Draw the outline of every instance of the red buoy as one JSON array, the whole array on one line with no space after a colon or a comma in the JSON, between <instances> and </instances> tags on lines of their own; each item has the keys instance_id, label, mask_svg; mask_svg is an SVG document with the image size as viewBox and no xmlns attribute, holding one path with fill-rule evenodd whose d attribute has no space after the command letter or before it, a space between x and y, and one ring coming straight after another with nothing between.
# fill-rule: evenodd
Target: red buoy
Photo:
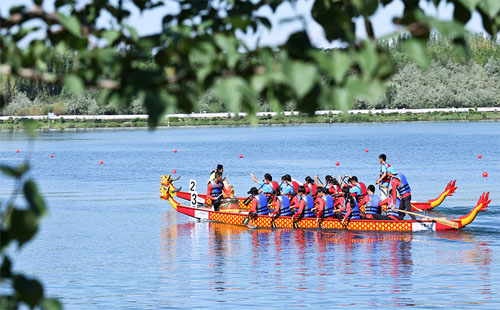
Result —
<instances>
[{"instance_id":1,"label":"red buoy","mask_svg":"<svg viewBox=\"0 0 500 310\"><path fill-rule=\"evenodd\" d=\"M480 153L477 157L479 158L477 159L481 159L482 157L482 155Z\"/></svg>"},{"instance_id":2,"label":"red buoy","mask_svg":"<svg viewBox=\"0 0 500 310\"><path fill-rule=\"evenodd\" d=\"M173 171L172 169L172 173L175 174L176 172L175 168Z\"/></svg>"},{"instance_id":3,"label":"red buoy","mask_svg":"<svg viewBox=\"0 0 500 310\"><path fill-rule=\"evenodd\" d=\"M52 154L50 154L50 158L53 158L55 156Z\"/></svg>"},{"instance_id":4,"label":"red buoy","mask_svg":"<svg viewBox=\"0 0 500 310\"><path fill-rule=\"evenodd\" d=\"M102 165L103 163L103 161L100 161L99 164Z\"/></svg>"},{"instance_id":5,"label":"red buoy","mask_svg":"<svg viewBox=\"0 0 500 310\"><path fill-rule=\"evenodd\" d=\"M484 177L488 177L488 173L487 172L483 172L482 176Z\"/></svg>"},{"instance_id":6,"label":"red buoy","mask_svg":"<svg viewBox=\"0 0 500 310\"><path fill-rule=\"evenodd\" d=\"M19 153L19 150L16 150L16 153Z\"/></svg>"},{"instance_id":7,"label":"red buoy","mask_svg":"<svg viewBox=\"0 0 500 310\"><path fill-rule=\"evenodd\" d=\"M243 155L241 154L240 153L239 158L243 158Z\"/></svg>"},{"instance_id":8,"label":"red buoy","mask_svg":"<svg viewBox=\"0 0 500 310\"><path fill-rule=\"evenodd\" d=\"M177 153L177 149L173 149L175 150L172 152Z\"/></svg>"},{"instance_id":9,"label":"red buoy","mask_svg":"<svg viewBox=\"0 0 500 310\"><path fill-rule=\"evenodd\" d=\"M341 165L340 164L337 160L336 165L337 166Z\"/></svg>"},{"instance_id":10,"label":"red buoy","mask_svg":"<svg viewBox=\"0 0 500 310\"><path fill-rule=\"evenodd\" d=\"M367 149L365 149L365 152L368 153L370 151Z\"/></svg>"}]
</instances>

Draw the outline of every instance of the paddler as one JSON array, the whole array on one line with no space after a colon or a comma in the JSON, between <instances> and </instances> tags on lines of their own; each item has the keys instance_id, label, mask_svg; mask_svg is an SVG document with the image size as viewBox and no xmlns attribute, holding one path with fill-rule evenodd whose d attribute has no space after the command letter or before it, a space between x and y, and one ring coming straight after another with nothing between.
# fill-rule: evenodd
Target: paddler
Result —
<instances>
[{"instance_id":1,"label":"paddler","mask_svg":"<svg viewBox=\"0 0 500 310\"><path fill-rule=\"evenodd\" d=\"M275 209L271 216L275 218L279 217L280 216L290 216L294 213L290 210L290 200L288 196L284 194L280 188L277 188L274 192L274 194L276 198L272 205Z\"/></svg>"},{"instance_id":2,"label":"paddler","mask_svg":"<svg viewBox=\"0 0 500 310\"><path fill-rule=\"evenodd\" d=\"M215 211L219 211L220 209L221 202L223 195L223 188L224 186L222 180L222 173L218 171L213 175L215 176L214 180L210 181L209 181L207 189L207 198L209 198L212 202Z\"/></svg>"},{"instance_id":3,"label":"paddler","mask_svg":"<svg viewBox=\"0 0 500 310\"><path fill-rule=\"evenodd\" d=\"M292 184L292 180L290 175L288 174L284 174L281 179L282 183L281 184L281 191L283 195L288 195L286 196L290 199L294 196L296 195L296 191L293 185Z\"/></svg>"},{"instance_id":4,"label":"paddler","mask_svg":"<svg viewBox=\"0 0 500 310\"><path fill-rule=\"evenodd\" d=\"M350 177L348 182L351 186L351 187L350 191L351 195L355 197L357 203L361 206L365 205L367 203L369 199L367 190L365 184L361 182L359 182L357 177L355 176L351 176L353 177Z\"/></svg>"},{"instance_id":5,"label":"paddler","mask_svg":"<svg viewBox=\"0 0 500 310\"><path fill-rule=\"evenodd\" d=\"M267 215L269 214L269 210L267 198L264 194L260 193L256 187L252 187L249 192L247 193L251 195L252 203L251 207L249 211L249 215Z\"/></svg>"},{"instance_id":6,"label":"paddler","mask_svg":"<svg viewBox=\"0 0 500 310\"><path fill-rule=\"evenodd\" d=\"M388 197L380 202L379 205L382 209L383 206L387 206L387 215L386 219L389 220L394 220L399 221L399 212L395 209L399 209L401 201L399 197L396 198L395 208L393 210L390 206L392 202L392 198ZM389 197L392 193L392 190L390 191L389 192Z\"/></svg>"},{"instance_id":7,"label":"paddler","mask_svg":"<svg viewBox=\"0 0 500 310\"><path fill-rule=\"evenodd\" d=\"M317 186L313 179L309 176L308 175L305 179L305 181L304 186L306 191L306 195L310 195L314 200L316 197Z\"/></svg>"},{"instance_id":8,"label":"paddler","mask_svg":"<svg viewBox=\"0 0 500 310\"><path fill-rule=\"evenodd\" d=\"M334 215L334 201L332 197L329 193L327 189L323 188L321 188L317 190L317 198L315 201L315 208L317 211L317 221L321 221L325 218L326 218L330 217Z\"/></svg>"},{"instance_id":9,"label":"paddler","mask_svg":"<svg viewBox=\"0 0 500 310\"><path fill-rule=\"evenodd\" d=\"M392 197L391 206L390 206L392 210L396 209L397 194L401 197L401 201L400 205L398 209L407 211L411 211L411 190L408 182L404 174L400 173L396 173L395 169L392 167L387 168L387 173L391 178L390 185L392 189ZM403 220L406 214L402 212L399 212L399 220ZM411 220L416 220L415 216L410 214Z\"/></svg>"},{"instance_id":10,"label":"paddler","mask_svg":"<svg viewBox=\"0 0 500 310\"><path fill-rule=\"evenodd\" d=\"M365 206L365 218L375 220L385 220L389 219L385 216L381 215L381 206L379 205L381 201L378 195L375 195L375 186L373 185L369 185L367 189L369 200Z\"/></svg>"},{"instance_id":11,"label":"paddler","mask_svg":"<svg viewBox=\"0 0 500 310\"><path fill-rule=\"evenodd\" d=\"M260 192L267 196L267 197L271 197L274 191L279 185L278 183L272 180L272 176L268 173L267 172L264 176L264 180L261 182L259 182L252 172L251 174L250 174L254 182L256 182L260 187Z\"/></svg>"},{"instance_id":12,"label":"paddler","mask_svg":"<svg viewBox=\"0 0 500 310\"><path fill-rule=\"evenodd\" d=\"M222 164L218 164L216 169L211 172L208 182L209 182L215 179L215 174L216 172L220 172L222 176L223 172L223 166Z\"/></svg>"},{"instance_id":13,"label":"paddler","mask_svg":"<svg viewBox=\"0 0 500 310\"><path fill-rule=\"evenodd\" d=\"M380 168L380 172L379 179L377 179L376 184L379 184L380 195L380 199L383 200L389 197L388 191L389 183L391 179L388 174L387 170L390 166L390 165L386 163L386 155L384 154L380 154L379 156Z\"/></svg>"},{"instance_id":14,"label":"paddler","mask_svg":"<svg viewBox=\"0 0 500 310\"><path fill-rule=\"evenodd\" d=\"M315 217L315 214L313 210L314 206L314 200L311 195L306 195L306 190L304 186L299 186L297 195L292 206L289 207L293 210L298 209L293 215L292 218L295 221L304 217Z\"/></svg>"},{"instance_id":15,"label":"paddler","mask_svg":"<svg viewBox=\"0 0 500 310\"><path fill-rule=\"evenodd\" d=\"M344 186L343 188L344 200L345 201L343 206L339 209L341 213L341 215L337 216L343 225L347 221L351 220L352 219L360 219L360 213L358 204L356 200L351 196L350 191L348 186Z\"/></svg>"}]
</instances>

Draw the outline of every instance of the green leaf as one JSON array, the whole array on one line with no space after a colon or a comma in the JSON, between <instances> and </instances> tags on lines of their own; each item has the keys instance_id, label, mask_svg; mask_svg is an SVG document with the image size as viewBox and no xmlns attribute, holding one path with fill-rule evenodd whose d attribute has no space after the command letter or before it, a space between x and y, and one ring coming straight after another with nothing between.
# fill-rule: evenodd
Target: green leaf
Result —
<instances>
[{"instance_id":1,"label":"green leaf","mask_svg":"<svg viewBox=\"0 0 500 310\"><path fill-rule=\"evenodd\" d=\"M256 74L251 77L251 79L250 84L255 93L259 94L267 85L269 81L269 79L266 75L260 74Z\"/></svg>"},{"instance_id":2,"label":"green leaf","mask_svg":"<svg viewBox=\"0 0 500 310\"><path fill-rule=\"evenodd\" d=\"M316 81L317 75L317 68L313 65L305 62L299 61L288 62L284 69L288 84L294 89L298 97L301 98L305 96L310 90Z\"/></svg>"},{"instance_id":3,"label":"green leaf","mask_svg":"<svg viewBox=\"0 0 500 310\"><path fill-rule=\"evenodd\" d=\"M103 31L102 36L104 38L108 41L109 44L112 44L115 40L119 38L121 34L119 31L111 30L105 30L107 31Z\"/></svg>"},{"instance_id":4,"label":"green leaf","mask_svg":"<svg viewBox=\"0 0 500 310\"><path fill-rule=\"evenodd\" d=\"M354 42L355 36L355 26L351 14L346 9L346 7L342 1L320 0L315 0L311 13L315 21L323 27L325 34L325 36L328 41L332 41L338 39L344 40L348 42Z\"/></svg>"},{"instance_id":5,"label":"green leaf","mask_svg":"<svg viewBox=\"0 0 500 310\"><path fill-rule=\"evenodd\" d=\"M34 279L30 279L22 275L16 275L13 282L13 286L16 292L16 297L27 304L33 308L40 303L43 299L44 292L43 291L43 287L40 282Z\"/></svg>"},{"instance_id":6,"label":"green leaf","mask_svg":"<svg viewBox=\"0 0 500 310\"><path fill-rule=\"evenodd\" d=\"M0 170L6 175L18 178L22 177L24 174L29 168L30 167L26 164L22 164L16 167L13 167L5 165L0 165Z\"/></svg>"},{"instance_id":7,"label":"green leaf","mask_svg":"<svg viewBox=\"0 0 500 310\"><path fill-rule=\"evenodd\" d=\"M159 122L163 117L168 107L176 107L176 99L172 96L167 93L166 90L163 90L159 92L151 91L147 92L144 101L144 105L148 114L148 127L152 128L156 127Z\"/></svg>"},{"instance_id":8,"label":"green leaf","mask_svg":"<svg viewBox=\"0 0 500 310\"><path fill-rule=\"evenodd\" d=\"M430 26L440 32L444 37L453 39L458 37L462 37L467 36L468 32L463 24L455 21L446 21L438 20L434 18L430 18L429 21Z\"/></svg>"},{"instance_id":9,"label":"green leaf","mask_svg":"<svg viewBox=\"0 0 500 310\"><path fill-rule=\"evenodd\" d=\"M357 79L350 79L346 85L352 95L354 99L362 99L367 101L376 102L379 98L385 94L385 85L378 80L368 81L364 81Z\"/></svg>"},{"instance_id":10,"label":"green leaf","mask_svg":"<svg viewBox=\"0 0 500 310\"><path fill-rule=\"evenodd\" d=\"M406 55L417 65L424 70L428 69L430 65L430 57L427 51L426 42L422 40L414 39L410 39L402 43L403 50Z\"/></svg>"},{"instance_id":11,"label":"green leaf","mask_svg":"<svg viewBox=\"0 0 500 310\"><path fill-rule=\"evenodd\" d=\"M229 108L231 112L237 113L241 112L241 106L244 94L244 90L247 86L245 81L239 77L230 77L220 82L215 86L214 91L215 95L221 100L223 101L227 108Z\"/></svg>"},{"instance_id":12,"label":"green leaf","mask_svg":"<svg viewBox=\"0 0 500 310\"><path fill-rule=\"evenodd\" d=\"M374 0L351 0L352 4L362 16L370 16L374 14L378 7L378 1Z\"/></svg>"},{"instance_id":13,"label":"green leaf","mask_svg":"<svg viewBox=\"0 0 500 310\"><path fill-rule=\"evenodd\" d=\"M325 71L328 76L332 77L337 84L341 84L343 81L352 63L351 58L345 52L337 51L329 52L323 52L315 53L313 56L317 62L320 68Z\"/></svg>"},{"instance_id":14,"label":"green leaf","mask_svg":"<svg viewBox=\"0 0 500 310\"><path fill-rule=\"evenodd\" d=\"M479 7L483 10L484 10L487 15L492 19L496 17L500 10L500 1L498 0L483 0L479 3Z\"/></svg>"},{"instance_id":15,"label":"green leaf","mask_svg":"<svg viewBox=\"0 0 500 310\"><path fill-rule=\"evenodd\" d=\"M33 211L29 210L25 210L13 209L8 225L8 233L10 238L18 241L20 247L25 243L33 238L36 233L38 229L38 217Z\"/></svg>"},{"instance_id":16,"label":"green leaf","mask_svg":"<svg viewBox=\"0 0 500 310\"><path fill-rule=\"evenodd\" d=\"M214 38L216 43L219 47L221 49L226 53L227 57L227 63L229 68L233 69L235 66L240 57L240 55L237 50L236 46L238 41L235 37L228 37L225 35L221 34L217 34Z\"/></svg>"},{"instance_id":17,"label":"green leaf","mask_svg":"<svg viewBox=\"0 0 500 310\"><path fill-rule=\"evenodd\" d=\"M12 270L12 263L10 259L6 256L4 256L2 264L0 268L0 281L1 283L1 279L10 278L11 278L13 274L12 273L11 268Z\"/></svg>"},{"instance_id":18,"label":"green leaf","mask_svg":"<svg viewBox=\"0 0 500 310\"><path fill-rule=\"evenodd\" d=\"M352 104L353 100L352 94L350 93L348 89L344 88L336 88L334 92L334 102L336 107L341 110L345 113L349 110Z\"/></svg>"},{"instance_id":19,"label":"green leaf","mask_svg":"<svg viewBox=\"0 0 500 310\"><path fill-rule=\"evenodd\" d=\"M30 205L30 209L34 212L39 216L41 216L46 215L47 211L45 203L43 199L38 190L37 185L31 180L29 180L24 183L23 190L25 197Z\"/></svg>"},{"instance_id":20,"label":"green leaf","mask_svg":"<svg viewBox=\"0 0 500 310\"><path fill-rule=\"evenodd\" d=\"M62 310L63 308L61 302L60 302L56 299L44 298L41 304L41 308L44 310Z\"/></svg>"},{"instance_id":21,"label":"green leaf","mask_svg":"<svg viewBox=\"0 0 500 310\"><path fill-rule=\"evenodd\" d=\"M84 84L81 78L75 75L71 74L67 75L64 81L65 82L65 86L67 86L70 91L77 96L83 94L84 90Z\"/></svg>"},{"instance_id":22,"label":"green leaf","mask_svg":"<svg viewBox=\"0 0 500 310\"><path fill-rule=\"evenodd\" d=\"M36 134L36 130L37 128L38 122L32 119L23 119L22 122L23 127L25 131L32 139L35 138Z\"/></svg>"},{"instance_id":23,"label":"green leaf","mask_svg":"<svg viewBox=\"0 0 500 310\"><path fill-rule=\"evenodd\" d=\"M81 25L79 21L76 16L67 16L63 14L58 12L57 15L59 19L60 24L71 33L74 35L78 37L82 37L81 29Z\"/></svg>"},{"instance_id":24,"label":"green leaf","mask_svg":"<svg viewBox=\"0 0 500 310\"><path fill-rule=\"evenodd\" d=\"M372 76L378 62L377 53L372 43L366 40L363 43L364 47L358 54L358 62L363 72L364 76L368 78Z\"/></svg>"},{"instance_id":25,"label":"green leaf","mask_svg":"<svg viewBox=\"0 0 500 310\"><path fill-rule=\"evenodd\" d=\"M7 310L18 310L19 308L18 302L17 301L14 297L10 296L0 296L0 309Z\"/></svg>"},{"instance_id":26,"label":"green leaf","mask_svg":"<svg viewBox=\"0 0 500 310\"><path fill-rule=\"evenodd\" d=\"M475 11L477 4L482 0L457 0L471 12Z\"/></svg>"}]
</instances>

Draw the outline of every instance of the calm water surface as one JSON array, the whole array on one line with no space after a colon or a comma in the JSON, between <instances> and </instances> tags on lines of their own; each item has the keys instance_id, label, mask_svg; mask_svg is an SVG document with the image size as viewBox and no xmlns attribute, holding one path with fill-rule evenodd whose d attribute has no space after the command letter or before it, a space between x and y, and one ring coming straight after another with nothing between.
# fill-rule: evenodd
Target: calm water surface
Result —
<instances>
[{"instance_id":1,"label":"calm water surface","mask_svg":"<svg viewBox=\"0 0 500 310\"><path fill-rule=\"evenodd\" d=\"M193 128L149 130L98 130L41 133L34 145L31 176L37 180L49 204L51 217L45 218L37 238L19 252L14 249L15 269L37 276L44 282L47 295L60 298L67 309L92 309L225 308L229 309L323 307L329 308L345 306L355 309L373 307L453 308L458 307L499 309L500 305L500 210L500 122L475 123L402 123L243 128ZM198 191L202 193L210 171L220 162L239 195L244 195L253 183L249 175L253 171L260 179L266 171L277 177L287 173L302 181L305 175L350 173L369 184L378 177L378 154L386 153L390 164L407 175L416 201L424 201L436 197L451 179L457 179L458 191L433 213L452 218L467 214L483 191L491 191L492 202L487 212L480 213L475 222L460 232L403 234L394 233L321 232L313 230L251 230L241 227L197 221L176 213L168 204L158 198L160 175L176 170L183 178L176 184L186 187L190 178L198 179ZM29 143L22 133L0 132L0 163L20 163L29 149ZM1 176L0 198L3 202L12 190L12 183ZM483 171L488 171L489 178L482 178ZM0 293L8 290L0 284Z\"/></svg>"}]
</instances>

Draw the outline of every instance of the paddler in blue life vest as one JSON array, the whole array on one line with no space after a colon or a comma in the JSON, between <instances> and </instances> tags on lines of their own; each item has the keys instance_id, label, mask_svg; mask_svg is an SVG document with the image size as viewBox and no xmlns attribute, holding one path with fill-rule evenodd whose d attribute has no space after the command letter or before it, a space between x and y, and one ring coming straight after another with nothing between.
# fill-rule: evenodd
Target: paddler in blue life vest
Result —
<instances>
[{"instance_id":1,"label":"paddler in blue life vest","mask_svg":"<svg viewBox=\"0 0 500 310\"><path fill-rule=\"evenodd\" d=\"M399 221L399 212L396 210L400 208L401 201L399 197L396 198L395 208L393 210L390 206L392 202L392 198L388 197L380 202L379 205L381 208L385 206L387 206L387 215L386 219L388 220L392 220ZM393 195L392 194L392 188L389 192L389 196Z\"/></svg>"},{"instance_id":2,"label":"paddler in blue life vest","mask_svg":"<svg viewBox=\"0 0 500 310\"><path fill-rule=\"evenodd\" d=\"M214 180L210 181L209 181L207 189L207 198L211 200L215 211L219 211L220 210L221 200L223 196L223 190L224 186L222 180L222 173L218 171L216 173L215 171L215 176Z\"/></svg>"},{"instance_id":3,"label":"paddler in blue life vest","mask_svg":"<svg viewBox=\"0 0 500 310\"><path fill-rule=\"evenodd\" d=\"M335 212L334 205L334 201L332 197L326 188L319 188L317 191L317 198L315 201L315 209L317 212L317 221L321 221L325 218L327 218L333 216Z\"/></svg>"},{"instance_id":4,"label":"paddler in blue life vest","mask_svg":"<svg viewBox=\"0 0 500 310\"><path fill-rule=\"evenodd\" d=\"M388 174L387 170L390 166L390 165L386 163L386 156L385 154L381 154L379 155L380 169L380 173L379 177L376 182L376 184L379 184L380 195L380 199L383 200L389 197L388 191L389 185L391 179Z\"/></svg>"},{"instance_id":5,"label":"paddler in blue life vest","mask_svg":"<svg viewBox=\"0 0 500 310\"><path fill-rule=\"evenodd\" d=\"M248 193L249 194L251 194L252 204L249 211L249 215L267 215L269 214L269 210L267 198L264 194L260 193L256 187L252 187Z\"/></svg>"},{"instance_id":6,"label":"paddler in blue life vest","mask_svg":"<svg viewBox=\"0 0 500 310\"><path fill-rule=\"evenodd\" d=\"M390 185L392 189L392 197L391 206L390 206L392 210L396 209L396 202L398 193L401 198L401 203L398 209L402 210L411 211L411 190L407 180L403 173L397 173L393 167L389 167L387 170L387 174L391 177ZM403 220L406 214L402 212L399 212L399 220ZM416 220L415 216L410 214L411 220Z\"/></svg>"},{"instance_id":7,"label":"paddler in blue life vest","mask_svg":"<svg viewBox=\"0 0 500 310\"><path fill-rule=\"evenodd\" d=\"M295 198L294 203L290 208L293 210L299 209L293 214L292 219L295 221L300 219L303 217L314 217L316 216L313 210L314 206L314 200L311 195L306 195L306 190L304 186L299 186L298 193Z\"/></svg>"},{"instance_id":8,"label":"paddler in blue life vest","mask_svg":"<svg viewBox=\"0 0 500 310\"><path fill-rule=\"evenodd\" d=\"M273 181L272 176L268 173L267 172L264 176L264 180L261 182L259 182L252 172L251 175L250 173L251 177L252 177L253 181L259 184L260 192L267 196L267 197L271 197L274 191L279 185L277 182Z\"/></svg>"},{"instance_id":9,"label":"paddler in blue life vest","mask_svg":"<svg viewBox=\"0 0 500 310\"><path fill-rule=\"evenodd\" d=\"M277 188L274 192L274 194L276 198L274 202L273 202L271 206L275 208L275 209L271 216L275 218L276 218L280 216L291 216L293 213L290 208L290 201L289 197L282 192L281 188Z\"/></svg>"},{"instance_id":10,"label":"paddler in blue life vest","mask_svg":"<svg viewBox=\"0 0 500 310\"><path fill-rule=\"evenodd\" d=\"M380 197L377 195L375 195L375 186L373 185L369 185L367 189L369 200L365 206L365 218L367 219L378 220L387 220L389 219L385 216L381 215Z\"/></svg>"}]
</instances>

